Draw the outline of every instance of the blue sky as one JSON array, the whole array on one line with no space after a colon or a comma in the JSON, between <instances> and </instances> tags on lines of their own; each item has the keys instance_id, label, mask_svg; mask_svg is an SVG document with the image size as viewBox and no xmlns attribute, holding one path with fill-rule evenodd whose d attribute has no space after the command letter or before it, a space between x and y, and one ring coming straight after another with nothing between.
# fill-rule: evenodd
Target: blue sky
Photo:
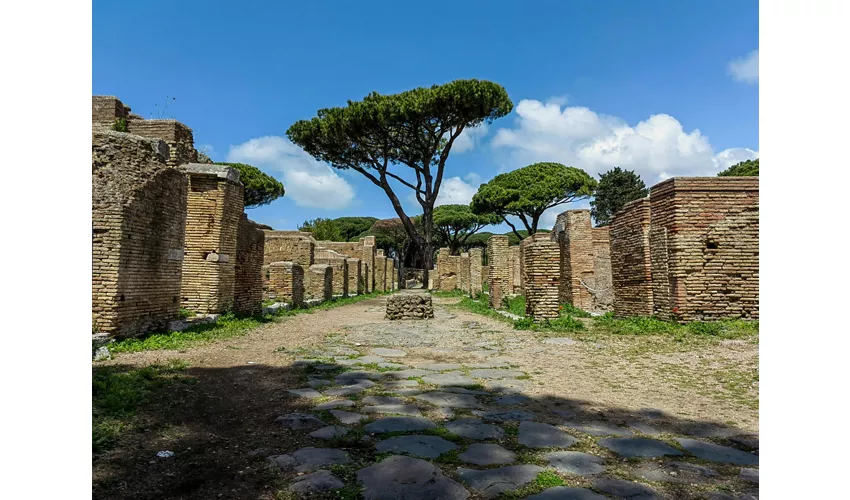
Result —
<instances>
[{"instance_id":1,"label":"blue sky","mask_svg":"<svg viewBox=\"0 0 850 500\"><path fill-rule=\"evenodd\" d=\"M249 2L189 1L107 2L93 1L93 94L115 95L146 119L159 115L167 96L176 98L164 113L192 127L197 149L206 149L214 160L251 162L284 182L288 195L268 206L249 210L249 217L280 229L291 229L307 219L349 215L396 216L384 193L355 173L334 171L317 163L285 139L286 129L297 120L311 118L319 108L343 105L375 91L387 94L464 78L489 79L505 87L514 103L514 112L486 127L468 133L449 159L441 202L467 202L479 185L498 174L538 161L557 161L584 169L595 176L617 165L638 171L648 186L673 175L711 175L734 162L758 156L758 1L745 0L700 2L665 1L465 2L431 4L381 1L345 2ZM563 209L587 207L586 202L556 209L544 216L544 225ZM398 191L410 214L418 212L401 186Z\"/></svg>"}]
</instances>

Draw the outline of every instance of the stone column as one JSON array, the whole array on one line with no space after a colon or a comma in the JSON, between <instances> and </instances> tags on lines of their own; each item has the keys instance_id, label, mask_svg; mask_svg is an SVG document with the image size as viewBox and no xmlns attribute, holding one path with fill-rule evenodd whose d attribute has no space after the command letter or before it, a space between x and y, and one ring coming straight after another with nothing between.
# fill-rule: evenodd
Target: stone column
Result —
<instances>
[{"instance_id":1,"label":"stone column","mask_svg":"<svg viewBox=\"0 0 850 500\"><path fill-rule=\"evenodd\" d=\"M354 258L347 258L346 263L348 283L348 291L349 295L358 295L362 293L361 263L360 259Z\"/></svg>"},{"instance_id":2,"label":"stone column","mask_svg":"<svg viewBox=\"0 0 850 500\"><path fill-rule=\"evenodd\" d=\"M462 253L460 257L459 288L463 293L468 294L470 293L470 257L469 253Z\"/></svg>"},{"instance_id":3,"label":"stone column","mask_svg":"<svg viewBox=\"0 0 850 500\"><path fill-rule=\"evenodd\" d=\"M381 292L386 292L386 259L383 249L377 249L375 257L375 290Z\"/></svg>"},{"instance_id":4,"label":"stone column","mask_svg":"<svg viewBox=\"0 0 850 500\"><path fill-rule=\"evenodd\" d=\"M482 285L483 281L482 250L481 248L473 248L469 250L470 273L470 296L474 298L475 297L482 293L483 289Z\"/></svg>"},{"instance_id":5,"label":"stone column","mask_svg":"<svg viewBox=\"0 0 850 500\"><path fill-rule=\"evenodd\" d=\"M584 310L591 310L593 305L590 291L586 288L585 284L592 283L594 274L594 260L591 218L589 210L572 210L562 213L558 218L564 229L559 234L559 244L561 249L560 262L560 299L561 303L567 303Z\"/></svg>"},{"instance_id":6,"label":"stone column","mask_svg":"<svg viewBox=\"0 0 850 500\"><path fill-rule=\"evenodd\" d=\"M288 303L293 307L300 307L304 305L305 285L305 277L303 268L299 264L292 262L276 262L265 266L266 289L265 294L266 298L283 302Z\"/></svg>"},{"instance_id":7,"label":"stone column","mask_svg":"<svg viewBox=\"0 0 850 500\"><path fill-rule=\"evenodd\" d=\"M534 319L537 323L558 318L559 314L559 280L560 254L558 244L551 241L549 235L538 233L527 238L522 241L524 259L526 302L526 315Z\"/></svg>"},{"instance_id":8,"label":"stone column","mask_svg":"<svg viewBox=\"0 0 850 500\"><path fill-rule=\"evenodd\" d=\"M510 278L509 273L510 271L509 260L510 259L508 237L504 235L493 235L488 240L487 250L489 266L489 293L490 305L492 308L499 309L503 308L503 298L509 294Z\"/></svg>"}]
</instances>

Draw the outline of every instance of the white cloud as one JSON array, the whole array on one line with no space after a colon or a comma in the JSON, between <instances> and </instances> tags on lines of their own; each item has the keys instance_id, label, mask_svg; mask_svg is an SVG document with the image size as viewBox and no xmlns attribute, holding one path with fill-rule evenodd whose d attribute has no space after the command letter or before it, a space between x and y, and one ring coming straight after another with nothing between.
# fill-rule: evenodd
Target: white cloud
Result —
<instances>
[{"instance_id":1,"label":"white cloud","mask_svg":"<svg viewBox=\"0 0 850 500\"><path fill-rule=\"evenodd\" d=\"M464 129L461 133L455 140L452 146L451 153L462 153L468 151L481 144L482 140L488 133L489 129L486 123L483 123L476 127Z\"/></svg>"},{"instance_id":2,"label":"white cloud","mask_svg":"<svg viewBox=\"0 0 850 500\"><path fill-rule=\"evenodd\" d=\"M697 130L686 132L678 121L670 115L662 114L653 115L633 126L618 117L601 115L585 107L563 107L555 102L544 103L536 100L522 100L516 108L517 120L515 128L500 128L492 142L494 148L502 148L508 152L507 171L540 161L553 161L580 168L595 176L617 166L637 172L649 186L671 176L711 176L722 170L730 160L757 157L757 152L744 148L735 148L715 153L707 138Z\"/></svg>"},{"instance_id":3,"label":"white cloud","mask_svg":"<svg viewBox=\"0 0 850 500\"><path fill-rule=\"evenodd\" d=\"M317 161L308 154L285 138L277 136L266 136L253 139L238 145L231 145L227 158L227 162L239 162L251 164L269 172L277 172L282 174L287 197L293 199L298 206L315 208L338 209L346 207L353 201L355 194L351 185L328 166Z\"/></svg>"},{"instance_id":4,"label":"white cloud","mask_svg":"<svg viewBox=\"0 0 850 500\"><path fill-rule=\"evenodd\" d=\"M734 80L750 84L758 84L759 80L759 50L756 49L744 57L731 61L727 67L727 72L731 75Z\"/></svg>"},{"instance_id":5,"label":"white cloud","mask_svg":"<svg viewBox=\"0 0 850 500\"><path fill-rule=\"evenodd\" d=\"M435 206L450 204L469 204L473 196L478 191L478 186L469 184L459 177L449 177L442 180L437 198L435 201Z\"/></svg>"},{"instance_id":6,"label":"white cloud","mask_svg":"<svg viewBox=\"0 0 850 500\"><path fill-rule=\"evenodd\" d=\"M479 186L482 182L482 176L475 172L469 172L462 178L469 184L475 186Z\"/></svg>"}]
</instances>

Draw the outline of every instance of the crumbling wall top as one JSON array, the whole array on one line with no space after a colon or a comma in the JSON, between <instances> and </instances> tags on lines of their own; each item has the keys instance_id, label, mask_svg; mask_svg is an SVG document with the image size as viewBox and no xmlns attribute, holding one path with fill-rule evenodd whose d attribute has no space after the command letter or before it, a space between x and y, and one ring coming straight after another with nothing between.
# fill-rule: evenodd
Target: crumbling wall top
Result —
<instances>
[{"instance_id":1,"label":"crumbling wall top","mask_svg":"<svg viewBox=\"0 0 850 500\"><path fill-rule=\"evenodd\" d=\"M240 183L240 174L236 169L222 165L195 163L191 163L180 166L180 169L191 174L207 174L214 175L220 178L236 183Z\"/></svg>"}]
</instances>

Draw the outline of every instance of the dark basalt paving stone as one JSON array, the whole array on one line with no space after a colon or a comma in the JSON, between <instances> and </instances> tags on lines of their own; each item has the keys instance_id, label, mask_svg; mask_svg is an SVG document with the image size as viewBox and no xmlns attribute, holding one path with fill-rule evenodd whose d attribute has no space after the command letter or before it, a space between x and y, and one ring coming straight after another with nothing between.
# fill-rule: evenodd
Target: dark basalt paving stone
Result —
<instances>
[{"instance_id":1,"label":"dark basalt paving stone","mask_svg":"<svg viewBox=\"0 0 850 500\"><path fill-rule=\"evenodd\" d=\"M742 446L748 450L759 450L759 435L740 435L730 437L729 440Z\"/></svg>"},{"instance_id":2,"label":"dark basalt paving stone","mask_svg":"<svg viewBox=\"0 0 850 500\"><path fill-rule=\"evenodd\" d=\"M742 468L740 472L740 477L745 480L752 482L759 483L759 470L750 468Z\"/></svg>"},{"instance_id":3,"label":"dark basalt paving stone","mask_svg":"<svg viewBox=\"0 0 850 500\"><path fill-rule=\"evenodd\" d=\"M369 364L376 363L374 364L386 362L386 359L380 356L372 355L367 355L357 358L352 359L358 364Z\"/></svg>"},{"instance_id":4,"label":"dark basalt paving stone","mask_svg":"<svg viewBox=\"0 0 850 500\"><path fill-rule=\"evenodd\" d=\"M502 361L498 362L492 362L492 359L491 362L483 363L468 363L463 365L470 369L483 369L504 368L508 368L510 363Z\"/></svg>"},{"instance_id":5,"label":"dark basalt paving stone","mask_svg":"<svg viewBox=\"0 0 850 500\"><path fill-rule=\"evenodd\" d=\"M357 371L349 371L338 375L335 379L338 384L351 384L358 380L379 380L383 378L382 374L373 372Z\"/></svg>"},{"instance_id":6,"label":"dark basalt paving stone","mask_svg":"<svg viewBox=\"0 0 850 500\"><path fill-rule=\"evenodd\" d=\"M339 420L342 424L356 424L363 420L370 418L368 416L353 412L342 411L336 410L332 410L330 413Z\"/></svg>"},{"instance_id":7,"label":"dark basalt paving stone","mask_svg":"<svg viewBox=\"0 0 850 500\"><path fill-rule=\"evenodd\" d=\"M295 430L315 429L324 426L324 422L313 415L301 413L291 413L277 417L275 422L287 428Z\"/></svg>"},{"instance_id":8,"label":"dark basalt paving stone","mask_svg":"<svg viewBox=\"0 0 850 500\"><path fill-rule=\"evenodd\" d=\"M466 500L470 495L468 491L456 482L445 476L439 468L426 461L404 456L392 456L377 464L361 469L357 473L357 482L363 486L362 497L366 500Z\"/></svg>"},{"instance_id":9,"label":"dark basalt paving stone","mask_svg":"<svg viewBox=\"0 0 850 500\"><path fill-rule=\"evenodd\" d=\"M460 394L483 395L489 395L490 393L485 391L473 390L461 387L453 387L450 386L446 387L441 387L440 392L447 392Z\"/></svg>"},{"instance_id":10,"label":"dark basalt paving stone","mask_svg":"<svg viewBox=\"0 0 850 500\"><path fill-rule=\"evenodd\" d=\"M308 380L307 384L312 388L319 388L327 386L332 384L332 381L328 379L318 378L314 378Z\"/></svg>"},{"instance_id":11,"label":"dark basalt paving stone","mask_svg":"<svg viewBox=\"0 0 850 500\"><path fill-rule=\"evenodd\" d=\"M403 453L423 458L434 459L443 453L457 449L457 445L437 436L423 435L408 435L404 436L398 436L379 441L376 445L376 451L380 453Z\"/></svg>"},{"instance_id":12,"label":"dark basalt paving stone","mask_svg":"<svg viewBox=\"0 0 850 500\"><path fill-rule=\"evenodd\" d=\"M317 493L324 492L344 487L344 482L327 470L321 470L314 473L298 476L294 480L295 482L288 488L290 492L302 494Z\"/></svg>"},{"instance_id":13,"label":"dark basalt paving stone","mask_svg":"<svg viewBox=\"0 0 850 500\"><path fill-rule=\"evenodd\" d=\"M362 399L363 404L376 405L381 405L404 404L404 401L400 398L396 397L384 396L368 396Z\"/></svg>"},{"instance_id":14,"label":"dark basalt paving stone","mask_svg":"<svg viewBox=\"0 0 850 500\"><path fill-rule=\"evenodd\" d=\"M655 482L665 482L672 483L693 484L704 483L719 474L712 469L700 465L683 462L667 462L663 463L647 462L638 467L634 471L635 475L644 479Z\"/></svg>"},{"instance_id":15,"label":"dark basalt paving stone","mask_svg":"<svg viewBox=\"0 0 850 500\"><path fill-rule=\"evenodd\" d=\"M577 439L569 435L564 431L554 426L548 424L530 421L522 421L519 425L518 442L525 446L533 448L548 448L552 447L567 448L579 441Z\"/></svg>"},{"instance_id":16,"label":"dark basalt paving stone","mask_svg":"<svg viewBox=\"0 0 850 500\"><path fill-rule=\"evenodd\" d=\"M649 435L654 436L659 435L664 433L656 428L650 425L646 424L642 422L631 422L627 425L633 429L644 435Z\"/></svg>"},{"instance_id":17,"label":"dark basalt paving stone","mask_svg":"<svg viewBox=\"0 0 850 500\"><path fill-rule=\"evenodd\" d=\"M396 389L391 391L393 394L406 397L410 397L418 395L422 393L422 391L418 389Z\"/></svg>"},{"instance_id":18,"label":"dark basalt paving stone","mask_svg":"<svg viewBox=\"0 0 850 500\"><path fill-rule=\"evenodd\" d=\"M741 434L741 431L732 428L724 427L715 424L698 422L691 422L678 425L676 427L679 433L695 437L729 437Z\"/></svg>"},{"instance_id":19,"label":"dark basalt paving stone","mask_svg":"<svg viewBox=\"0 0 850 500\"><path fill-rule=\"evenodd\" d=\"M332 371L338 369L340 365L334 364L318 364L313 366L315 370L324 371Z\"/></svg>"},{"instance_id":20,"label":"dark basalt paving stone","mask_svg":"<svg viewBox=\"0 0 850 500\"><path fill-rule=\"evenodd\" d=\"M392 389L405 388L415 387L420 385L418 381L414 380L391 380L383 382L384 387L388 389Z\"/></svg>"},{"instance_id":21,"label":"dark basalt paving stone","mask_svg":"<svg viewBox=\"0 0 850 500\"><path fill-rule=\"evenodd\" d=\"M616 479L606 478L597 478L593 483L594 488L610 495L620 498L624 498L636 500L662 500L662 497L654 490L644 485L638 483Z\"/></svg>"},{"instance_id":22,"label":"dark basalt paving stone","mask_svg":"<svg viewBox=\"0 0 850 500\"><path fill-rule=\"evenodd\" d=\"M284 470L293 470L296 472L311 472L332 465L343 465L350 461L348 454L342 450L326 448L317 448L310 447L300 449L293 453L271 457L268 460L279 467Z\"/></svg>"},{"instance_id":23,"label":"dark basalt paving stone","mask_svg":"<svg viewBox=\"0 0 850 500\"><path fill-rule=\"evenodd\" d=\"M695 456L704 460L715 462L728 463L740 465L758 465L759 461L759 456L744 451L701 441L683 438L676 439L683 448Z\"/></svg>"},{"instance_id":24,"label":"dark basalt paving stone","mask_svg":"<svg viewBox=\"0 0 850 500\"><path fill-rule=\"evenodd\" d=\"M472 413L477 416L479 416L486 420L506 422L511 421L529 421L534 419L536 415L524 410L489 411L473 410Z\"/></svg>"},{"instance_id":25,"label":"dark basalt paving stone","mask_svg":"<svg viewBox=\"0 0 850 500\"><path fill-rule=\"evenodd\" d=\"M532 399L527 396L519 394L514 394L507 396L501 396L495 400L495 404L501 406L514 406L521 405L529 403Z\"/></svg>"},{"instance_id":26,"label":"dark basalt paving stone","mask_svg":"<svg viewBox=\"0 0 850 500\"><path fill-rule=\"evenodd\" d=\"M347 396L362 393L366 388L360 385L348 385L341 387L325 390L324 393L326 396L333 397Z\"/></svg>"},{"instance_id":27,"label":"dark basalt paving stone","mask_svg":"<svg viewBox=\"0 0 850 500\"><path fill-rule=\"evenodd\" d=\"M399 370L403 369L407 367L407 365L399 363L387 362L380 362L379 364L378 362L378 367L382 368L386 368L395 370Z\"/></svg>"},{"instance_id":28,"label":"dark basalt paving stone","mask_svg":"<svg viewBox=\"0 0 850 500\"><path fill-rule=\"evenodd\" d=\"M299 397L313 399L322 397L322 394L314 389L310 388L304 388L300 389L292 389L287 392L295 395Z\"/></svg>"},{"instance_id":29,"label":"dark basalt paving stone","mask_svg":"<svg viewBox=\"0 0 850 500\"><path fill-rule=\"evenodd\" d=\"M514 463L516 459L516 455L512 452L496 444L482 443L476 443L469 446L466 451L457 457L463 462L481 466L494 465L505 465Z\"/></svg>"},{"instance_id":30,"label":"dark basalt paving stone","mask_svg":"<svg viewBox=\"0 0 850 500\"><path fill-rule=\"evenodd\" d=\"M355 402L344 398L343 400L328 401L328 402L318 404L314 408L314 410L319 411L333 409L331 408L350 407L355 406Z\"/></svg>"},{"instance_id":31,"label":"dark basalt paving stone","mask_svg":"<svg viewBox=\"0 0 850 500\"><path fill-rule=\"evenodd\" d=\"M443 426L451 433L465 438L482 440L487 439L498 439L504 436L504 430L497 426L485 423L479 419L467 418L469 419L460 419L448 422Z\"/></svg>"},{"instance_id":32,"label":"dark basalt paving stone","mask_svg":"<svg viewBox=\"0 0 850 500\"><path fill-rule=\"evenodd\" d=\"M593 422L587 423L565 422L562 425L579 431L592 436L611 436L626 437L631 436L635 433L630 429L613 425L606 422Z\"/></svg>"},{"instance_id":33,"label":"dark basalt paving stone","mask_svg":"<svg viewBox=\"0 0 850 500\"><path fill-rule=\"evenodd\" d=\"M350 430L349 428L342 426L327 426L310 433L308 435L315 438L327 440L345 436Z\"/></svg>"},{"instance_id":34,"label":"dark basalt paving stone","mask_svg":"<svg viewBox=\"0 0 850 500\"><path fill-rule=\"evenodd\" d=\"M458 468L458 475L462 482L470 488L480 494L481 498L490 499L495 498L505 492L517 490L534 480L545 468L533 465L518 465L493 469L481 470Z\"/></svg>"},{"instance_id":35,"label":"dark basalt paving stone","mask_svg":"<svg viewBox=\"0 0 850 500\"><path fill-rule=\"evenodd\" d=\"M548 461L551 466L560 472L574 474L584 476L599 474L604 470L604 460L600 457L586 453L570 451L557 451L544 454L543 458Z\"/></svg>"},{"instance_id":36,"label":"dark basalt paving stone","mask_svg":"<svg viewBox=\"0 0 850 500\"><path fill-rule=\"evenodd\" d=\"M361 409L365 413L374 413L393 414L413 416L421 416L422 414L419 408L411 405L397 404L388 404L384 405L365 406Z\"/></svg>"},{"instance_id":37,"label":"dark basalt paving stone","mask_svg":"<svg viewBox=\"0 0 850 500\"><path fill-rule=\"evenodd\" d=\"M433 372L428 372L432 374L421 377L423 382L440 386L473 386L477 384L473 379L464 375L451 374L449 373L433 374Z\"/></svg>"},{"instance_id":38,"label":"dark basalt paving stone","mask_svg":"<svg viewBox=\"0 0 850 500\"><path fill-rule=\"evenodd\" d=\"M466 394L459 394L437 391L432 391L415 396L414 399L430 403L440 407L459 408L479 408L480 404L474 396Z\"/></svg>"},{"instance_id":39,"label":"dark basalt paving stone","mask_svg":"<svg viewBox=\"0 0 850 500\"><path fill-rule=\"evenodd\" d=\"M487 383L487 387L492 391L504 393L515 393L522 392L526 387L525 382L513 379L505 379L503 380L492 380Z\"/></svg>"},{"instance_id":40,"label":"dark basalt paving stone","mask_svg":"<svg viewBox=\"0 0 850 500\"><path fill-rule=\"evenodd\" d=\"M527 497L525 500L608 500L607 497L598 494L586 488L558 486L547 489L538 494Z\"/></svg>"},{"instance_id":41,"label":"dark basalt paving stone","mask_svg":"<svg viewBox=\"0 0 850 500\"><path fill-rule=\"evenodd\" d=\"M365 431L369 433L407 432L417 431L427 429L432 429L437 427L435 423L423 417L386 417L377 420L365 426Z\"/></svg>"},{"instance_id":42,"label":"dark basalt paving stone","mask_svg":"<svg viewBox=\"0 0 850 500\"><path fill-rule=\"evenodd\" d=\"M512 379L526 375L526 373L518 370L502 369L480 369L470 371L470 376L475 378L488 379Z\"/></svg>"},{"instance_id":43,"label":"dark basalt paving stone","mask_svg":"<svg viewBox=\"0 0 850 500\"><path fill-rule=\"evenodd\" d=\"M608 449L621 456L628 458L653 458L668 455L674 456L683 454L682 452L661 441L647 438L607 438L599 441L598 444Z\"/></svg>"},{"instance_id":44,"label":"dark basalt paving stone","mask_svg":"<svg viewBox=\"0 0 850 500\"><path fill-rule=\"evenodd\" d=\"M395 371L385 372L387 376L392 378L399 379L406 379L412 377L422 377L428 375L432 375L435 373L433 371L418 369L407 369L405 370L401 370Z\"/></svg>"}]
</instances>

